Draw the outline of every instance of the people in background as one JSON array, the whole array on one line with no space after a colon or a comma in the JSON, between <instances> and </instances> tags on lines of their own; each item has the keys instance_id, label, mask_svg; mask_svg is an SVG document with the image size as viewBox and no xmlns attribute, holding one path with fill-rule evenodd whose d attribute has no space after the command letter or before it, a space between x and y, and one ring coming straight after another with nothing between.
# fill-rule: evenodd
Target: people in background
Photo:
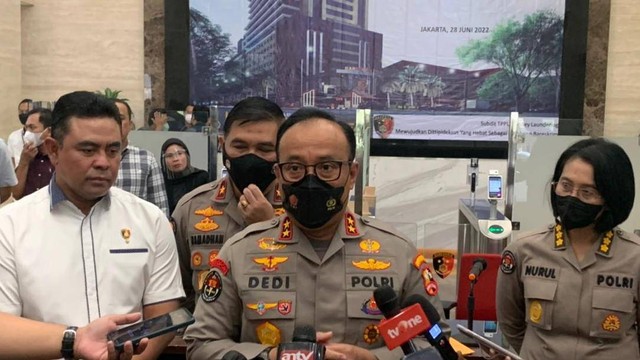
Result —
<instances>
[{"instance_id":1,"label":"people in background","mask_svg":"<svg viewBox=\"0 0 640 360\"><path fill-rule=\"evenodd\" d=\"M170 138L163 144L161 149L162 153L161 167L164 178L169 204L170 213L172 214L178 202L184 195L198 187L209 182L209 175L207 171L193 167L191 163L189 150L185 144L180 139L174 138Z\"/></svg>"},{"instance_id":2,"label":"people in background","mask_svg":"<svg viewBox=\"0 0 640 360\"><path fill-rule=\"evenodd\" d=\"M19 162L22 151L24 145L23 138L24 130L25 132L24 126L27 120L27 113L33 109L33 101L30 99L24 99L20 101L18 108L18 118L21 124L20 128L12 132L9 136L7 142L8 149L10 157L13 159L13 166L15 167Z\"/></svg>"},{"instance_id":3,"label":"people in background","mask_svg":"<svg viewBox=\"0 0 640 360\"><path fill-rule=\"evenodd\" d=\"M162 108L155 108L150 111L147 120L147 122L144 127L143 127L138 130L157 131L168 131L169 129L168 118L168 114L166 110Z\"/></svg>"},{"instance_id":4,"label":"people in background","mask_svg":"<svg viewBox=\"0 0 640 360\"><path fill-rule=\"evenodd\" d=\"M640 260L640 238L616 227L628 218L633 206L635 194L634 175L630 159L621 147L604 139L586 139L572 145L562 153L556 164L551 183L550 199L555 223L538 231L523 235L504 250L497 282L497 298L496 302L498 322L507 340L524 359L640 359L637 324L640 319Z\"/></svg>"},{"instance_id":5,"label":"people in background","mask_svg":"<svg viewBox=\"0 0 640 360\"><path fill-rule=\"evenodd\" d=\"M132 125L132 112L129 105L126 101L116 98L115 103L119 110L122 123L122 150L120 166L115 186L120 188L156 205L169 216L169 208L167 195L161 169L152 153L148 151L129 144L128 138Z\"/></svg>"},{"instance_id":6,"label":"people in background","mask_svg":"<svg viewBox=\"0 0 640 360\"><path fill-rule=\"evenodd\" d=\"M193 308L195 295L201 288L206 275L224 241L251 224L273 218L275 213L281 212L281 191L276 183L272 168L276 160L275 151L276 134L278 127L284 119L284 114L278 105L271 101L260 97L251 97L237 103L229 113L225 125L225 137L223 141L225 167L229 168L229 176L199 187L181 198L172 215L176 225L176 240L180 257L181 268L187 299L185 306Z\"/></svg>"},{"instance_id":7,"label":"people in background","mask_svg":"<svg viewBox=\"0 0 640 360\"><path fill-rule=\"evenodd\" d=\"M45 109L33 109L27 115L27 120L25 124L25 132L23 136L23 140L24 146L17 165L15 171L19 183L12 189L13 195L16 200L28 195L48 185L53 173L54 169L43 144L45 139L49 136L51 123L52 119L51 110Z\"/></svg>"},{"instance_id":8,"label":"people in background","mask_svg":"<svg viewBox=\"0 0 640 360\"><path fill-rule=\"evenodd\" d=\"M175 243L170 224L164 213L155 206L113 186L120 162L122 139L120 114L113 101L92 92L79 91L64 95L58 99L53 110L51 136L45 140L47 152L56 169L47 191L40 191L0 209L0 311L34 320L82 327L104 315L142 312L145 318L151 318L176 310L183 294ZM140 359L156 359L173 337L173 333L150 340ZM62 357L72 357L67 353Z\"/></svg>"},{"instance_id":9,"label":"people in background","mask_svg":"<svg viewBox=\"0 0 640 360\"><path fill-rule=\"evenodd\" d=\"M0 326L11 330L0 332L0 359L10 359L15 360L24 359L35 360L60 358L63 336L66 329L64 325L44 323L0 312ZM117 359L124 360L131 359L133 355L142 353L148 344L148 339L143 339L135 349L130 341L126 342L122 352L118 353L107 338L107 334L115 330L120 326L132 323L140 319L141 313L134 313L123 315L111 315L102 317L75 331L75 336L70 346L73 350L71 358L89 360L106 360Z\"/></svg>"},{"instance_id":10,"label":"people in background","mask_svg":"<svg viewBox=\"0 0 640 360\"><path fill-rule=\"evenodd\" d=\"M349 125L336 121L329 113L314 108L304 108L295 112L280 126L277 136L277 164L274 168L277 180L282 186L283 203L286 213L273 220L260 222L244 230L225 243L218 256L210 265L212 269L204 277L204 285L196 307L196 322L186 330L185 339L188 345L188 359L219 358L232 349L250 359L257 358L275 360L277 343L290 341L295 327L303 324L312 326L319 332L318 341L326 345L325 359L352 359L356 360L399 359L403 356L399 348L391 352L385 346L377 326L383 315L372 302L372 286L364 285L364 279L383 279L398 292L401 304L408 295L415 294L426 297L443 316L443 309L437 294L437 287L426 260L411 242L399 236L390 226L375 219L362 218L347 209L348 194L355 184L359 166L355 159L356 140L353 130ZM428 346L425 339L413 339L418 347ZM233 175L233 162L229 169Z\"/></svg>"},{"instance_id":11,"label":"people in background","mask_svg":"<svg viewBox=\"0 0 640 360\"><path fill-rule=\"evenodd\" d=\"M8 150L6 145L2 139L0 139L0 204L7 200L11 195L11 191L13 186L17 185L17 178L16 178L11 157L9 155Z\"/></svg>"},{"instance_id":12,"label":"people in background","mask_svg":"<svg viewBox=\"0 0 640 360\"><path fill-rule=\"evenodd\" d=\"M200 132L204 126L207 126L209 119L210 114L209 109L205 106L190 106L192 110L190 117L185 111L185 127L181 129L181 131L192 132Z\"/></svg>"}]
</instances>

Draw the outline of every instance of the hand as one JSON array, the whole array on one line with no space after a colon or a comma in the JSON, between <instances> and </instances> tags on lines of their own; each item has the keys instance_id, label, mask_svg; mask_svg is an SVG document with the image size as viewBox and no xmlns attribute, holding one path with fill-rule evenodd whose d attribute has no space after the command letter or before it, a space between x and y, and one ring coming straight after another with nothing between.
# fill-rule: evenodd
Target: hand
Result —
<instances>
[{"instance_id":1,"label":"hand","mask_svg":"<svg viewBox=\"0 0 640 360\"><path fill-rule=\"evenodd\" d=\"M325 360L376 360L376 358L371 352L366 349L353 345L341 343L331 343L332 332L316 332L317 343L325 345Z\"/></svg>"},{"instance_id":2,"label":"hand","mask_svg":"<svg viewBox=\"0 0 640 360\"><path fill-rule=\"evenodd\" d=\"M243 193L239 198L238 207L246 223L250 224L271 219L274 217L274 211L273 207L265 197L259 188L255 184L251 184L242 191Z\"/></svg>"},{"instance_id":3,"label":"hand","mask_svg":"<svg viewBox=\"0 0 640 360\"><path fill-rule=\"evenodd\" d=\"M479 344L479 346L484 353L489 355L485 358L487 359L492 360L511 360L511 357L502 355L503 354L497 354L494 349L488 347L481 344Z\"/></svg>"},{"instance_id":4,"label":"hand","mask_svg":"<svg viewBox=\"0 0 640 360\"><path fill-rule=\"evenodd\" d=\"M29 142L25 142L21 155L20 159L20 163L22 163L22 165L29 165L33 160L37 154L38 150L34 143Z\"/></svg>"},{"instance_id":5,"label":"hand","mask_svg":"<svg viewBox=\"0 0 640 360\"><path fill-rule=\"evenodd\" d=\"M141 313L133 313L135 314L105 316L95 320L86 326L78 329L74 346L74 357L89 360L126 360L131 359L133 355L142 353L148 344L148 339L143 339L135 349L130 341L126 343L122 352L118 353L114 346L113 342L107 340L107 334L117 329L118 325L123 325L135 322L141 318Z\"/></svg>"}]
</instances>

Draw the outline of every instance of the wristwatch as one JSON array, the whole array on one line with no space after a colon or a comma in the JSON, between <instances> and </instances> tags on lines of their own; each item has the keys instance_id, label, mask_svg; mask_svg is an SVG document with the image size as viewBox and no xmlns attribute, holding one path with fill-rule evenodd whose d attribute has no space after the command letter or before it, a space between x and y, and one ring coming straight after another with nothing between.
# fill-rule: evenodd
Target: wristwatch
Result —
<instances>
[{"instance_id":1,"label":"wristwatch","mask_svg":"<svg viewBox=\"0 0 640 360\"><path fill-rule=\"evenodd\" d=\"M74 359L74 344L76 336L76 330L79 328L75 326L70 326L64 331L61 346L61 353L62 357L66 360L70 360Z\"/></svg>"}]
</instances>

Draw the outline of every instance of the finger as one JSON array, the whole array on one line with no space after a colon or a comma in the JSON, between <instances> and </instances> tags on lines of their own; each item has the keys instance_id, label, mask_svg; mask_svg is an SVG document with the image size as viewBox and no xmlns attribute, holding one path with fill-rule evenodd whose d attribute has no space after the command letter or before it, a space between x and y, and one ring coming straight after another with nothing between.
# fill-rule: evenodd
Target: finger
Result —
<instances>
[{"instance_id":1,"label":"finger","mask_svg":"<svg viewBox=\"0 0 640 360\"><path fill-rule=\"evenodd\" d=\"M346 356L343 354L332 349L327 347L325 353L325 355L324 359L327 360L346 360Z\"/></svg>"},{"instance_id":2,"label":"finger","mask_svg":"<svg viewBox=\"0 0 640 360\"><path fill-rule=\"evenodd\" d=\"M333 333L330 331L328 332L316 332L316 336L317 342L321 343L325 343L330 341L332 337Z\"/></svg>"},{"instance_id":3,"label":"finger","mask_svg":"<svg viewBox=\"0 0 640 360\"><path fill-rule=\"evenodd\" d=\"M244 196L243 194L239 199L238 205L241 210L244 210L249 204L249 203Z\"/></svg>"},{"instance_id":4,"label":"finger","mask_svg":"<svg viewBox=\"0 0 640 360\"><path fill-rule=\"evenodd\" d=\"M243 191L243 193L249 203L254 203L258 202L261 198L265 198L261 191L256 185L252 184L248 185Z\"/></svg>"},{"instance_id":5,"label":"finger","mask_svg":"<svg viewBox=\"0 0 640 360\"><path fill-rule=\"evenodd\" d=\"M135 354L141 354L147 348L149 340L148 338L143 338L135 349Z\"/></svg>"},{"instance_id":6,"label":"finger","mask_svg":"<svg viewBox=\"0 0 640 360\"><path fill-rule=\"evenodd\" d=\"M132 323L139 320L143 314L139 313L132 313L130 314L118 315L114 315L110 316L110 319L116 323L118 325L122 325Z\"/></svg>"},{"instance_id":7,"label":"finger","mask_svg":"<svg viewBox=\"0 0 640 360\"><path fill-rule=\"evenodd\" d=\"M118 352L115 348L113 341L108 341L107 346L108 356L108 360L117 360L118 358Z\"/></svg>"},{"instance_id":8,"label":"finger","mask_svg":"<svg viewBox=\"0 0 640 360\"><path fill-rule=\"evenodd\" d=\"M122 352L121 352L119 357L121 360L125 359L126 360L131 359L134 353L134 349L133 345L131 341L127 341L124 345Z\"/></svg>"}]
</instances>

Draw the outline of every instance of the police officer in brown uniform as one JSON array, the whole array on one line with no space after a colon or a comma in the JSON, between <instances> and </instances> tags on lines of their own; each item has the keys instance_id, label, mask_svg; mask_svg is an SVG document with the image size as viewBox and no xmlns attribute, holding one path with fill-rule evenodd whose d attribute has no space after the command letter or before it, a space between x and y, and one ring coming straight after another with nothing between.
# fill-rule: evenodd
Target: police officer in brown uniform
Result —
<instances>
[{"instance_id":1,"label":"police officer in brown uniform","mask_svg":"<svg viewBox=\"0 0 640 360\"><path fill-rule=\"evenodd\" d=\"M224 242L250 224L274 218L274 214L283 213L281 190L276 182L272 167L276 160L275 143L278 126L284 119L284 114L277 104L260 97L251 97L237 103L229 113L224 126L224 137L222 141L223 159L229 175L211 183L200 186L184 196L178 203L172 216L174 223L183 281L187 297L184 306L193 309L195 293L199 290L206 275Z\"/></svg>"},{"instance_id":2,"label":"police officer in brown uniform","mask_svg":"<svg viewBox=\"0 0 640 360\"><path fill-rule=\"evenodd\" d=\"M312 325L318 332L318 341L327 345L326 359L397 359L403 356L399 349L391 351L385 348L378 325L382 315L372 296L374 288L383 285L390 285L398 292L401 303L409 294L419 294L428 298L442 315L442 306L437 295L437 286L425 259L410 242L402 238L389 226L375 219L362 218L344 208L358 172L358 165L355 161L355 135L348 125L338 122L329 113L311 108L304 108L295 112L280 127L277 140L278 163L274 168L283 191L283 203L286 213L276 219L251 225L226 243L207 278L195 312L196 322L185 333L189 359L218 359L231 350L238 351L248 358L275 359L277 344L291 341L295 326ZM427 346L424 340L417 340L418 345Z\"/></svg>"},{"instance_id":3,"label":"police officer in brown uniform","mask_svg":"<svg viewBox=\"0 0 640 360\"><path fill-rule=\"evenodd\" d=\"M497 287L497 313L500 326L511 345L526 359L640 359L637 328L639 309L640 240L637 236L615 228L628 217L632 208L635 194L633 169L630 160L622 148L603 139L586 139L578 142L565 150L557 162L552 180L551 203L557 224L525 236L508 246L504 252Z\"/></svg>"}]
</instances>

